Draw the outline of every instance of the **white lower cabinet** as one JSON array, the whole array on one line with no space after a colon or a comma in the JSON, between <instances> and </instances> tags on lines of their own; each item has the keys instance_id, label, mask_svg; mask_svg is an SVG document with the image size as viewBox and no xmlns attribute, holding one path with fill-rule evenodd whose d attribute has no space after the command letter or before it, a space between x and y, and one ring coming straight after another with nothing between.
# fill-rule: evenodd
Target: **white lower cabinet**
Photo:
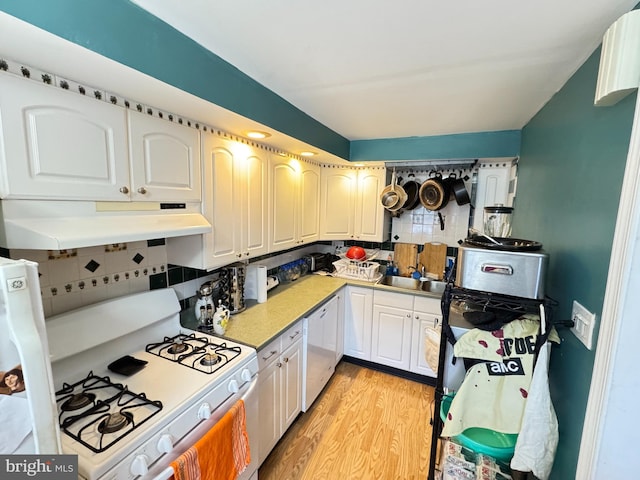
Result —
<instances>
[{"instance_id":1,"label":"white lower cabinet","mask_svg":"<svg viewBox=\"0 0 640 480\"><path fill-rule=\"evenodd\" d=\"M416 295L406 294L360 287L347 286L345 295L344 354L356 358L431 377L436 377L436 373L429 368L425 356L425 327L439 324L441 320L440 309L440 299Z\"/></svg>"},{"instance_id":2,"label":"white lower cabinet","mask_svg":"<svg viewBox=\"0 0 640 480\"><path fill-rule=\"evenodd\" d=\"M302 389L302 322L297 322L284 333L258 352L259 368L259 411L260 425L259 448L259 465L265 460L273 448L301 411Z\"/></svg>"},{"instance_id":3,"label":"white lower cabinet","mask_svg":"<svg viewBox=\"0 0 640 480\"><path fill-rule=\"evenodd\" d=\"M413 315L413 296L400 294L384 291L374 291L372 329L371 361L403 370L409 370L410 365Z\"/></svg>"},{"instance_id":4,"label":"white lower cabinet","mask_svg":"<svg viewBox=\"0 0 640 480\"><path fill-rule=\"evenodd\" d=\"M414 373L436 378L437 373L431 369L426 361L425 350L425 329L428 327L435 327L441 324L442 319L441 312L440 300L431 298L416 296L414 299L414 306L412 324L411 357L409 370Z\"/></svg>"},{"instance_id":5,"label":"white lower cabinet","mask_svg":"<svg viewBox=\"0 0 640 480\"><path fill-rule=\"evenodd\" d=\"M353 357L365 360L371 360L371 331L373 300L373 290L370 288L349 286L346 288L345 303L344 340L344 354Z\"/></svg>"}]
</instances>

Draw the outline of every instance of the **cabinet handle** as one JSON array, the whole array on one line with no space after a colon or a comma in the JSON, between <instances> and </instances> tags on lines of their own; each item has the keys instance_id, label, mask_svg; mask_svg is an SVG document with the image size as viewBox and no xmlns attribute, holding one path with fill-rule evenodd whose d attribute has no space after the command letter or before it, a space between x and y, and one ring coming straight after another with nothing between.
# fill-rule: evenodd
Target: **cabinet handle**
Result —
<instances>
[{"instance_id":1,"label":"cabinet handle","mask_svg":"<svg viewBox=\"0 0 640 480\"><path fill-rule=\"evenodd\" d=\"M289 360L288 357L286 357L283 359L285 363L288 363Z\"/></svg>"},{"instance_id":2,"label":"cabinet handle","mask_svg":"<svg viewBox=\"0 0 640 480\"><path fill-rule=\"evenodd\" d=\"M293 334L295 335L290 335L290 339L292 340L300 334L300 331L297 331Z\"/></svg>"},{"instance_id":3,"label":"cabinet handle","mask_svg":"<svg viewBox=\"0 0 640 480\"><path fill-rule=\"evenodd\" d=\"M419 315L416 315L415 318L416 320L420 320L420 319Z\"/></svg>"},{"instance_id":4,"label":"cabinet handle","mask_svg":"<svg viewBox=\"0 0 640 480\"><path fill-rule=\"evenodd\" d=\"M236 257L241 258L242 254L240 253L236 255Z\"/></svg>"},{"instance_id":5,"label":"cabinet handle","mask_svg":"<svg viewBox=\"0 0 640 480\"><path fill-rule=\"evenodd\" d=\"M137 190L138 193L143 194L143 195L147 193L147 191L145 187L139 187Z\"/></svg>"},{"instance_id":6,"label":"cabinet handle","mask_svg":"<svg viewBox=\"0 0 640 480\"><path fill-rule=\"evenodd\" d=\"M278 353L277 350L273 350L268 353L270 353L267 357L263 356L262 359L266 361L267 360Z\"/></svg>"},{"instance_id":7,"label":"cabinet handle","mask_svg":"<svg viewBox=\"0 0 640 480\"><path fill-rule=\"evenodd\" d=\"M124 186L119 189L119 191L124 194L125 194L125 195L129 193L129 190L127 186Z\"/></svg>"},{"instance_id":8,"label":"cabinet handle","mask_svg":"<svg viewBox=\"0 0 640 480\"><path fill-rule=\"evenodd\" d=\"M282 367L282 363L281 362L277 362L276 365L279 369L280 368Z\"/></svg>"}]
</instances>

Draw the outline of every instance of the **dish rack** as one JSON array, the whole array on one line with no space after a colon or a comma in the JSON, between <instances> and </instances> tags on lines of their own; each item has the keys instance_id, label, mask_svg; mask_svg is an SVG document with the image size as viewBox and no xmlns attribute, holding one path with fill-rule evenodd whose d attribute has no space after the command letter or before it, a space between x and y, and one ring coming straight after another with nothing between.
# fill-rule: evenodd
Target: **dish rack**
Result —
<instances>
[{"instance_id":1,"label":"dish rack","mask_svg":"<svg viewBox=\"0 0 640 480\"><path fill-rule=\"evenodd\" d=\"M346 259L346 258L332 262L336 270L333 275L337 277L358 280L369 282L376 282L383 276L379 271L379 263L370 261L361 261Z\"/></svg>"}]
</instances>

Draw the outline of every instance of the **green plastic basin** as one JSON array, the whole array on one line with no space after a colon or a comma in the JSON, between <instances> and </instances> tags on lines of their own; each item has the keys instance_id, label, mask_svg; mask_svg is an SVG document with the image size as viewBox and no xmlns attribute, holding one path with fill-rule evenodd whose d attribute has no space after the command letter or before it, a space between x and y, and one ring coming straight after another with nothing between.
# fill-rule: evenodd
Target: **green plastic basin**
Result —
<instances>
[{"instance_id":1,"label":"green plastic basin","mask_svg":"<svg viewBox=\"0 0 640 480\"><path fill-rule=\"evenodd\" d=\"M454 440L466 447L478 453L486 454L503 461L509 462L513 456L516 442L518 434L506 434L489 429L473 427L465 430L460 434L454 437ZM440 407L440 414L442 421L445 421L448 412L450 408L453 396L445 395L442 399Z\"/></svg>"}]
</instances>

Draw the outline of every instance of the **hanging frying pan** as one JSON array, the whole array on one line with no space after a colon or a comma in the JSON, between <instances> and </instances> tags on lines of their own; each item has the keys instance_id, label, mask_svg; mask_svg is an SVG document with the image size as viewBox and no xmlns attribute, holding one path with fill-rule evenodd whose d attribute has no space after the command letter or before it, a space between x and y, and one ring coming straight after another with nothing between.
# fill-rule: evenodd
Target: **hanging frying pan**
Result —
<instances>
[{"instance_id":1,"label":"hanging frying pan","mask_svg":"<svg viewBox=\"0 0 640 480\"><path fill-rule=\"evenodd\" d=\"M458 205L465 205L470 203L470 198L467 190L465 185L465 181L463 177L462 176L462 171L459 178L455 173L451 173L446 180L449 187L450 191L453 195Z\"/></svg>"},{"instance_id":2,"label":"hanging frying pan","mask_svg":"<svg viewBox=\"0 0 640 480\"><path fill-rule=\"evenodd\" d=\"M380 197L382 205L389 211L394 212L401 209L407 199L407 195L403 187L396 184L396 175L394 170L392 174L392 180L391 185L386 186L381 193Z\"/></svg>"},{"instance_id":3,"label":"hanging frying pan","mask_svg":"<svg viewBox=\"0 0 640 480\"><path fill-rule=\"evenodd\" d=\"M410 179L402 185L404 190L407 195L407 199L403 206L403 210L413 210L419 205L420 201L419 192L421 184L411 178L415 178L414 174L409 174Z\"/></svg>"},{"instance_id":4,"label":"hanging frying pan","mask_svg":"<svg viewBox=\"0 0 640 480\"><path fill-rule=\"evenodd\" d=\"M448 202L450 193L439 172L430 172L430 178L423 182L419 191L419 200L426 209L433 211L441 210Z\"/></svg>"},{"instance_id":5,"label":"hanging frying pan","mask_svg":"<svg viewBox=\"0 0 640 480\"><path fill-rule=\"evenodd\" d=\"M397 184L396 177L396 171L394 170L391 176L391 185L386 186L380 195L380 201L382 202L382 206L391 212L395 212L401 209L404 204L407 200L407 194L401 186Z\"/></svg>"}]
</instances>

